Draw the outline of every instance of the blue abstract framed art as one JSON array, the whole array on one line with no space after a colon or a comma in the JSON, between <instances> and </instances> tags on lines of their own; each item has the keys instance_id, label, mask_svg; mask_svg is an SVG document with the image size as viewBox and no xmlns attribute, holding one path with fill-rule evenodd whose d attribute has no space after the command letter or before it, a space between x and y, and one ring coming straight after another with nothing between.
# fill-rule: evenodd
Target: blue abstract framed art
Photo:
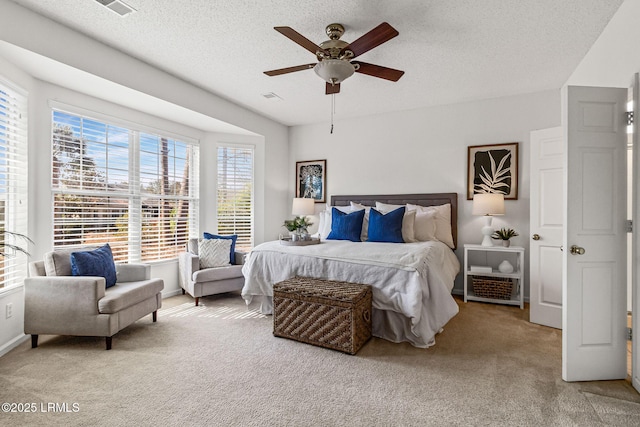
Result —
<instances>
[{"instance_id":1,"label":"blue abstract framed art","mask_svg":"<svg viewBox=\"0 0 640 427\"><path fill-rule=\"evenodd\" d=\"M296 162L296 197L303 198L312 198L317 203L326 203L326 160L315 160L313 161L304 161Z\"/></svg>"}]
</instances>

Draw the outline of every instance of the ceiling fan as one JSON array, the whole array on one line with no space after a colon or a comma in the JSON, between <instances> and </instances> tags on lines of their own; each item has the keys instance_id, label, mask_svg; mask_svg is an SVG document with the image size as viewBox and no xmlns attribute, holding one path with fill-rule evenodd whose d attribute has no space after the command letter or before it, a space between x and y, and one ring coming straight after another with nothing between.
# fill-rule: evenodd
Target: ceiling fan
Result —
<instances>
[{"instance_id":1,"label":"ceiling fan","mask_svg":"<svg viewBox=\"0 0 640 427\"><path fill-rule=\"evenodd\" d=\"M327 26L326 30L329 40L322 42L319 46L314 43L290 27L274 27L274 29L317 56L318 62L263 72L269 76L274 76L313 68L317 75L326 81L326 95L340 93L340 83L356 72L396 82L403 76L404 71L358 61L351 60L376 47L390 40L399 34L390 24L384 22L353 42L348 43L340 39L345 30L343 25L336 23Z\"/></svg>"}]
</instances>

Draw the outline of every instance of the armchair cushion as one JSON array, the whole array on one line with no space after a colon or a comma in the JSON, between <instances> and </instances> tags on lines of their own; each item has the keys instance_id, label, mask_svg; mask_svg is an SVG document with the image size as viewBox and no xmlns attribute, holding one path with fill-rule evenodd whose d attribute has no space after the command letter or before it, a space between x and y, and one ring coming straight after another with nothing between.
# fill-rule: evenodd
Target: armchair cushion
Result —
<instances>
[{"instance_id":1,"label":"armchair cushion","mask_svg":"<svg viewBox=\"0 0 640 427\"><path fill-rule=\"evenodd\" d=\"M236 264L235 255L235 247L238 236L239 235L230 235L226 236L213 234L206 232L204 232L203 237L206 239L226 239L231 240L230 256L230 260L231 264Z\"/></svg>"},{"instance_id":2,"label":"armchair cushion","mask_svg":"<svg viewBox=\"0 0 640 427\"><path fill-rule=\"evenodd\" d=\"M116 269L110 245L106 244L104 246L92 251L86 251L72 252L70 255L71 271L73 276L96 276L105 278L106 288L113 287L116 283Z\"/></svg>"},{"instance_id":3,"label":"armchair cushion","mask_svg":"<svg viewBox=\"0 0 640 427\"><path fill-rule=\"evenodd\" d=\"M230 266L215 268L209 268L196 271L193 274L192 280L199 283L213 281L217 281L236 278L242 276L241 269L242 271L242 265L231 265Z\"/></svg>"},{"instance_id":4,"label":"armchair cushion","mask_svg":"<svg viewBox=\"0 0 640 427\"><path fill-rule=\"evenodd\" d=\"M147 281L119 283L108 289L104 297L98 301L98 308L99 312L105 314L112 313L116 313L147 299L151 298L160 293L163 289L163 279L151 279Z\"/></svg>"}]
</instances>

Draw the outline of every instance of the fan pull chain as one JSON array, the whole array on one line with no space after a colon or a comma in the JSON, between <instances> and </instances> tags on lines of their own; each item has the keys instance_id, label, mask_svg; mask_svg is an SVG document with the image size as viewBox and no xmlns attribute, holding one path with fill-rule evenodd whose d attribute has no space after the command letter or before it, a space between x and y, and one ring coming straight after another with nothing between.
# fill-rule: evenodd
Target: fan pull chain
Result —
<instances>
[{"instance_id":1,"label":"fan pull chain","mask_svg":"<svg viewBox=\"0 0 640 427\"><path fill-rule=\"evenodd\" d=\"M330 134L333 134L333 130L334 126L333 122L334 118L335 110L335 94L331 94L331 125Z\"/></svg>"}]
</instances>

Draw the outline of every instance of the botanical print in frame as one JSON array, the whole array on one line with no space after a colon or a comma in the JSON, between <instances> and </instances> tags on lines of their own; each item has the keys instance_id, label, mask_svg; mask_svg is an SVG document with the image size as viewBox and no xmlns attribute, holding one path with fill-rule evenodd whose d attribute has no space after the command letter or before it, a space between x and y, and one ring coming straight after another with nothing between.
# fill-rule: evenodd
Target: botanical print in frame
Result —
<instances>
[{"instance_id":1,"label":"botanical print in frame","mask_svg":"<svg viewBox=\"0 0 640 427\"><path fill-rule=\"evenodd\" d=\"M495 193L504 194L505 199L518 200L518 142L490 145L472 146L468 146L468 168L467 191L467 200L472 200L474 194L483 193Z\"/></svg>"},{"instance_id":2,"label":"botanical print in frame","mask_svg":"<svg viewBox=\"0 0 640 427\"><path fill-rule=\"evenodd\" d=\"M316 160L314 161L308 161L296 162L296 197L303 198L310 198L314 199L316 203L324 203L326 200L325 194L326 190L326 160Z\"/></svg>"}]
</instances>

